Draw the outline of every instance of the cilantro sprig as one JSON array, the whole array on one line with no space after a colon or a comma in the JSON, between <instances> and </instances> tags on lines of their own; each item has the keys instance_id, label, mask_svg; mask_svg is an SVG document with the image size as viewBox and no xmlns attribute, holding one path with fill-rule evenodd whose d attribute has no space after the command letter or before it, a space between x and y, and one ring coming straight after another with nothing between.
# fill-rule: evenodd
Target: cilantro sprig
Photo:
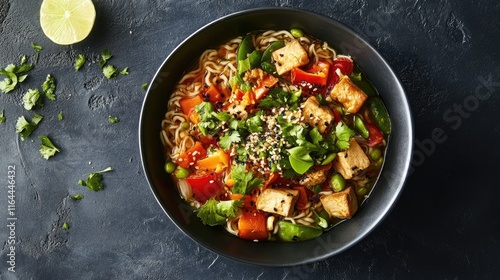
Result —
<instances>
[{"instance_id":1,"label":"cilantro sprig","mask_svg":"<svg viewBox=\"0 0 500 280\"><path fill-rule=\"evenodd\" d=\"M96 192L102 190L104 187L103 182L102 184L103 177L102 173L108 172L114 170L110 167L106 168L106 169L88 174L88 176L86 180L79 180L78 183L79 184L83 186L86 186L89 190L96 191Z\"/></svg>"},{"instance_id":2,"label":"cilantro sprig","mask_svg":"<svg viewBox=\"0 0 500 280\"><path fill-rule=\"evenodd\" d=\"M233 167L231 173L231 177L235 182L235 183L231 191L236 194L249 194L252 190L256 188L261 187L264 182L264 179L255 177L251 171L246 171L245 165L238 164Z\"/></svg>"},{"instance_id":3,"label":"cilantro sprig","mask_svg":"<svg viewBox=\"0 0 500 280\"><path fill-rule=\"evenodd\" d=\"M19 117L17 120L15 127L16 129L16 133L21 133L21 140L24 141L27 137L31 135L31 134L38 126L38 125L43 118L41 115L34 113L34 117L33 117L31 122L28 122L24 116Z\"/></svg>"},{"instance_id":4,"label":"cilantro sprig","mask_svg":"<svg viewBox=\"0 0 500 280\"><path fill-rule=\"evenodd\" d=\"M228 217L235 217L238 211L243 205L240 200L216 201L218 200L211 198L204 203L199 209L197 215L201 220L203 224L213 226L219 225L223 225Z\"/></svg>"},{"instance_id":5,"label":"cilantro sprig","mask_svg":"<svg viewBox=\"0 0 500 280\"><path fill-rule=\"evenodd\" d=\"M41 144L39 149L41 156L47 160L51 157L53 156L60 151L52 142L48 137L44 135L40 135L38 138L41 140Z\"/></svg>"}]
</instances>

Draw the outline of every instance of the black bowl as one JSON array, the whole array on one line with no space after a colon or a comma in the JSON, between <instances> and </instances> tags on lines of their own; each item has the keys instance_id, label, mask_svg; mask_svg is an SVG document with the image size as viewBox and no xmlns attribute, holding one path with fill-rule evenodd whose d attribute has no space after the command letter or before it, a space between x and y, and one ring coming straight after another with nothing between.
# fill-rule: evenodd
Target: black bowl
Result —
<instances>
[{"instance_id":1,"label":"black bowl","mask_svg":"<svg viewBox=\"0 0 500 280\"><path fill-rule=\"evenodd\" d=\"M372 231L389 212L394 205L402 189L408 170L412 151L413 129L411 115L404 91L396 76L389 66L373 47L350 29L338 22L327 17L305 11L286 8L262 8L238 12L218 19L200 29L185 40L170 54L159 69L150 85L142 107L139 131L140 149L144 171L152 191L161 207L178 228L196 242L218 254L240 261L253 264L272 266L287 266L303 264L324 259L340 253L359 241ZM286 29L301 28L305 33L330 43L341 53L351 55L356 63L364 70L380 93L391 117L392 129L382 173L371 194L353 218L340 224L316 239L297 243L255 242L240 239L227 233L222 228L205 226L187 204L181 199L172 179L164 170L165 159L160 138L161 121L167 109L167 101L177 82L195 58L199 57L204 50L251 31L270 29Z\"/></svg>"}]
</instances>

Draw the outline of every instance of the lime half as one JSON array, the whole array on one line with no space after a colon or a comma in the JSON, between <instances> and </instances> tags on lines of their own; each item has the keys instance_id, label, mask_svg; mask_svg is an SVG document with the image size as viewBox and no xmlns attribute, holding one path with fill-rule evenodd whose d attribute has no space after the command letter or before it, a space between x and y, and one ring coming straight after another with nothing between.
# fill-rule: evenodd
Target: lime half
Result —
<instances>
[{"instance_id":1,"label":"lime half","mask_svg":"<svg viewBox=\"0 0 500 280\"><path fill-rule=\"evenodd\" d=\"M81 41L87 37L90 33L94 24L96 13L95 8L91 0L43 0L40 10L40 23L43 31L47 37L55 43L62 45L70 45Z\"/></svg>"}]
</instances>

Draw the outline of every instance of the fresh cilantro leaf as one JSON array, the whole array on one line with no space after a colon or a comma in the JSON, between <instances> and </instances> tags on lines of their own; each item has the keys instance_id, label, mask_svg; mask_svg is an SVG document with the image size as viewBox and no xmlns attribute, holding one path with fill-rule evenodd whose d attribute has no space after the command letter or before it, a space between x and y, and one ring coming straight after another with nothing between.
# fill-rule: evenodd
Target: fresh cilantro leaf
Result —
<instances>
[{"instance_id":1,"label":"fresh cilantro leaf","mask_svg":"<svg viewBox=\"0 0 500 280\"><path fill-rule=\"evenodd\" d=\"M105 67L104 65L103 72L104 76L109 79L114 78L118 75L118 70L112 65L106 65Z\"/></svg>"},{"instance_id":2,"label":"fresh cilantro leaf","mask_svg":"<svg viewBox=\"0 0 500 280\"><path fill-rule=\"evenodd\" d=\"M24 108L27 110L31 110L37 107L39 107L43 106L43 99L41 98L41 94L38 89L29 89L25 94L22 99Z\"/></svg>"},{"instance_id":3,"label":"fresh cilantro leaf","mask_svg":"<svg viewBox=\"0 0 500 280\"><path fill-rule=\"evenodd\" d=\"M243 147L238 147L236 150L236 155L237 153L236 160L237 162L244 163L247 161L249 155L249 151Z\"/></svg>"},{"instance_id":4,"label":"fresh cilantro leaf","mask_svg":"<svg viewBox=\"0 0 500 280\"><path fill-rule=\"evenodd\" d=\"M346 150L349 148L349 139L355 135L355 132L352 130L346 125L341 122L339 122L336 127L335 130L335 134L337 139L336 144L336 145L341 151Z\"/></svg>"},{"instance_id":5,"label":"fresh cilantro leaf","mask_svg":"<svg viewBox=\"0 0 500 280\"><path fill-rule=\"evenodd\" d=\"M6 120L5 114L4 113L4 109L2 109L2 112L0 114L0 123L4 123Z\"/></svg>"},{"instance_id":6,"label":"fresh cilantro leaf","mask_svg":"<svg viewBox=\"0 0 500 280\"><path fill-rule=\"evenodd\" d=\"M278 108L283 107L292 108L296 108L298 105L298 101L302 93L301 90L294 92L285 92L281 87L277 87L271 89L268 93L265 98L264 98L258 103L258 107L266 109L269 109L274 107Z\"/></svg>"},{"instance_id":7,"label":"fresh cilantro leaf","mask_svg":"<svg viewBox=\"0 0 500 280\"><path fill-rule=\"evenodd\" d=\"M211 198L204 203L199 209L197 215L201 220L203 224L212 226L221 225L225 223L227 218L223 216L218 213L217 209L218 201L213 198Z\"/></svg>"},{"instance_id":8,"label":"fresh cilantro leaf","mask_svg":"<svg viewBox=\"0 0 500 280\"><path fill-rule=\"evenodd\" d=\"M63 229L68 230L69 230L70 227L69 226L67 222L64 222L62 226Z\"/></svg>"},{"instance_id":9,"label":"fresh cilantro leaf","mask_svg":"<svg viewBox=\"0 0 500 280\"><path fill-rule=\"evenodd\" d=\"M258 111L254 116L250 117L246 120L246 125L248 129L249 132L254 133L259 133L263 131L263 122L261 118L264 113L264 111Z\"/></svg>"},{"instance_id":10,"label":"fresh cilantro leaf","mask_svg":"<svg viewBox=\"0 0 500 280\"><path fill-rule=\"evenodd\" d=\"M205 136L209 134L214 135L218 133L220 129L220 125L221 121L217 118L218 114L215 113L213 105L209 102L203 102L195 106L195 110L200 117L200 121L198 124L198 128Z\"/></svg>"},{"instance_id":11,"label":"fresh cilantro leaf","mask_svg":"<svg viewBox=\"0 0 500 280\"><path fill-rule=\"evenodd\" d=\"M117 117L115 117L109 116L108 119L110 123L114 124L119 122L119 118Z\"/></svg>"},{"instance_id":12,"label":"fresh cilantro leaf","mask_svg":"<svg viewBox=\"0 0 500 280\"><path fill-rule=\"evenodd\" d=\"M57 117L58 117L58 120L63 120L63 115L62 111L60 112L59 113Z\"/></svg>"},{"instance_id":13,"label":"fresh cilantro leaf","mask_svg":"<svg viewBox=\"0 0 500 280\"><path fill-rule=\"evenodd\" d=\"M40 45L37 45L32 42L31 44L33 49L34 49L36 54L35 55L35 63L37 63L39 58L39 55L40 51L44 48Z\"/></svg>"},{"instance_id":14,"label":"fresh cilantro leaf","mask_svg":"<svg viewBox=\"0 0 500 280\"><path fill-rule=\"evenodd\" d=\"M16 74L12 72L7 71L4 69L0 69L0 74L6 76L3 81L0 81L0 90L5 93L9 93L10 91L14 90L17 85L18 81L18 78Z\"/></svg>"},{"instance_id":15,"label":"fresh cilantro leaf","mask_svg":"<svg viewBox=\"0 0 500 280\"><path fill-rule=\"evenodd\" d=\"M101 55L102 59L99 63L99 65L102 69L103 68L105 64L106 64L109 59L111 59L112 55L108 50L103 50Z\"/></svg>"},{"instance_id":16,"label":"fresh cilantro leaf","mask_svg":"<svg viewBox=\"0 0 500 280\"><path fill-rule=\"evenodd\" d=\"M237 143L241 142L241 138L239 133L237 132L239 131L228 131L221 137L220 138L219 143L222 148L227 151L228 150L231 148L232 143Z\"/></svg>"},{"instance_id":17,"label":"fresh cilantro leaf","mask_svg":"<svg viewBox=\"0 0 500 280\"><path fill-rule=\"evenodd\" d=\"M255 178L253 173L250 171L247 172L244 165L239 164L234 166L231 172L231 178L234 179L235 183L231 191L236 194L242 194L244 195L250 193L254 188L261 187L264 181L262 178Z\"/></svg>"},{"instance_id":18,"label":"fresh cilantro leaf","mask_svg":"<svg viewBox=\"0 0 500 280\"><path fill-rule=\"evenodd\" d=\"M28 63L27 62L27 56L25 55L21 55L21 65L24 64Z\"/></svg>"},{"instance_id":19,"label":"fresh cilantro leaf","mask_svg":"<svg viewBox=\"0 0 500 280\"><path fill-rule=\"evenodd\" d=\"M313 129L309 131L309 135L311 138L313 144L318 145L319 145L322 140L323 142L323 137L321 133L319 131L317 127L314 127Z\"/></svg>"},{"instance_id":20,"label":"fresh cilantro leaf","mask_svg":"<svg viewBox=\"0 0 500 280\"><path fill-rule=\"evenodd\" d=\"M80 193L78 194L77 194L73 196L69 197L73 200L80 200L84 198L84 195Z\"/></svg>"},{"instance_id":21,"label":"fresh cilantro leaf","mask_svg":"<svg viewBox=\"0 0 500 280\"><path fill-rule=\"evenodd\" d=\"M43 158L44 158L47 160L52 156L53 156L58 152L60 152L60 150L56 147L54 145L48 137L43 135L41 135L38 137L41 141L40 149L39 150Z\"/></svg>"},{"instance_id":22,"label":"fresh cilantro leaf","mask_svg":"<svg viewBox=\"0 0 500 280\"><path fill-rule=\"evenodd\" d=\"M37 128L39 123L43 118L44 117L35 113L31 123L26 120L24 116L22 116L17 119L16 126L16 133L21 133L21 140L23 141Z\"/></svg>"},{"instance_id":23,"label":"fresh cilantro leaf","mask_svg":"<svg viewBox=\"0 0 500 280\"><path fill-rule=\"evenodd\" d=\"M141 86L141 87L143 90L147 90L148 86L148 83L143 83Z\"/></svg>"},{"instance_id":24,"label":"fresh cilantro leaf","mask_svg":"<svg viewBox=\"0 0 500 280\"><path fill-rule=\"evenodd\" d=\"M76 71L80 71L78 70L84 65L86 61L86 57L82 54L78 54L75 58L75 60L74 67Z\"/></svg>"},{"instance_id":25,"label":"fresh cilantro leaf","mask_svg":"<svg viewBox=\"0 0 500 280\"><path fill-rule=\"evenodd\" d=\"M127 75L130 73L128 71L129 67L125 67L121 72L120 70L120 74L123 75Z\"/></svg>"},{"instance_id":26,"label":"fresh cilantro leaf","mask_svg":"<svg viewBox=\"0 0 500 280\"><path fill-rule=\"evenodd\" d=\"M81 180L78 181L78 184L85 186L90 190L94 191L98 191L103 190L104 186L101 181L102 181L103 177L102 173L108 172L114 170L110 167L106 168L106 169L88 174L88 178L85 181Z\"/></svg>"},{"instance_id":27,"label":"fresh cilantro leaf","mask_svg":"<svg viewBox=\"0 0 500 280\"><path fill-rule=\"evenodd\" d=\"M203 224L212 226L221 225L226 223L226 218L231 217L235 217L239 209L243 206L242 202L238 200L218 201L213 198L208 199L199 209L197 215L201 220Z\"/></svg>"},{"instance_id":28,"label":"fresh cilantro leaf","mask_svg":"<svg viewBox=\"0 0 500 280\"><path fill-rule=\"evenodd\" d=\"M54 101L56 100L55 93L54 93L56 89L56 82L52 75L48 74L45 81L42 85L42 89L44 93L47 98Z\"/></svg>"}]
</instances>

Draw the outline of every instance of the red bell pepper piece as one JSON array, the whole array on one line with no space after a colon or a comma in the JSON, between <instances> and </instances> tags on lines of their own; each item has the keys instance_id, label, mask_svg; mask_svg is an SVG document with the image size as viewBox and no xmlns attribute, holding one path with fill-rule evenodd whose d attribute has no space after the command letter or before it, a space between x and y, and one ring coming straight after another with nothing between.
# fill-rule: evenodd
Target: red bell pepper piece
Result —
<instances>
[{"instance_id":1,"label":"red bell pepper piece","mask_svg":"<svg viewBox=\"0 0 500 280\"><path fill-rule=\"evenodd\" d=\"M304 69L298 68L293 68L291 72L291 79L292 83L296 85L301 87L304 91L309 92L320 90L326 86L328 80L330 68L330 64L321 60L316 63L311 65Z\"/></svg>"},{"instance_id":2,"label":"red bell pepper piece","mask_svg":"<svg viewBox=\"0 0 500 280\"><path fill-rule=\"evenodd\" d=\"M219 194L222 188L222 185L217 177L216 173L210 172L212 173L193 173L189 175L186 179L187 183L190 185L193 192L193 197L197 200L203 203L207 200Z\"/></svg>"},{"instance_id":3,"label":"red bell pepper piece","mask_svg":"<svg viewBox=\"0 0 500 280\"><path fill-rule=\"evenodd\" d=\"M273 76L268 74L262 80L258 82L257 86L253 88L253 90L255 94L255 98L257 101L263 98L272 87L278 83L279 79Z\"/></svg>"},{"instance_id":4,"label":"red bell pepper piece","mask_svg":"<svg viewBox=\"0 0 500 280\"><path fill-rule=\"evenodd\" d=\"M367 140L367 145L371 147L377 146L378 145L383 142L384 138L384 137L381 131L371 122L366 122L365 125L369 132L369 136Z\"/></svg>"},{"instance_id":5,"label":"red bell pepper piece","mask_svg":"<svg viewBox=\"0 0 500 280\"><path fill-rule=\"evenodd\" d=\"M332 63L325 92L324 91L325 98L327 94L328 95L333 88L339 81L339 77L337 73L336 74L337 69L340 69L340 72L344 75L350 76L352 73L354 66L353 61L350 59L346 57L337 57Z\"/></svg>"}]
</instances>

